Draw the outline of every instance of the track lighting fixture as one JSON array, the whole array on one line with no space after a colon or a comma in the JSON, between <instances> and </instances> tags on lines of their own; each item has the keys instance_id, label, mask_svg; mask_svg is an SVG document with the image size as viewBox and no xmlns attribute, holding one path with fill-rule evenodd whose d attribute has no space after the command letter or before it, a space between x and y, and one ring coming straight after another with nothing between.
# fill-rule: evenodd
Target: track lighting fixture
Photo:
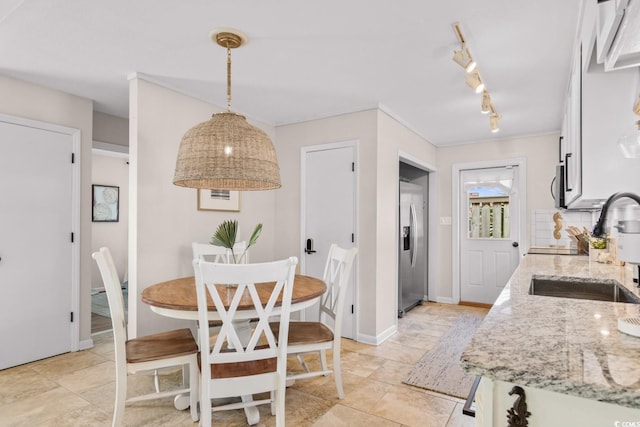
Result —
<instances>
[{"instance_id":1,"label":"track lighting fixture","mask_svg":"<svg viewBox=\"0 0 640 427\"><path fill-rule=\"evenodd\" d=\"M480 77L478 73L479 72L474 72L467 74L465 77L465 81L476 93L480 93L484 91L485 86Z\"/></svg>"},{"instance_id":2,"label":"track lighting fixture","mask_svg":"<svg viewBox=\"0 0 640 427\"><path fill-rule=\"evenodd\" d=\"M468 73L472 72L476 67L476 63L471 57L469 50L463 45L460 50L454 50L453 60L463 68Z\"/></svg>"},{"instance_id":3,"label":"track lighting fixture","mask_svg":"<svg viewBox=\"0 0 640 427\"><path fill-rule=\"evenodd\" d=\"M500 130L498 121L501 117L501 116L494 112L490 114L490 125L491 131L492 133L496 133Z\"/></svg>"},{"instance_id":4,"label":"track lighting fixture","mask_svg":"<svg viewBox=\"0 0 640 427\"><path fill-rule=\"evenodd\" d=\"M465 83L477 93L482 94L481 99L481 114L490 114L489 119L491 132L495 133L499 131L499 120L502 116L496 112L489 93L481 77L476 63L473 59L470 51L466 45L466 42L461 30L459 22L453 24L454 31L460 44L460 50L454 50L453 61L465 69Z\"/></svg>"},{"instance_id":5,"label":"track lighting fixture","mask_svg":"<svg viewBox=\"0 0 640 427\"><path fill-rule=\"evenodd\" d=\"M488 114L490 113L492 108L491 103L491 99L489 94L487 90L483 90L481 105L481 113L484 114Z\"/></svg>"}]
</instances>

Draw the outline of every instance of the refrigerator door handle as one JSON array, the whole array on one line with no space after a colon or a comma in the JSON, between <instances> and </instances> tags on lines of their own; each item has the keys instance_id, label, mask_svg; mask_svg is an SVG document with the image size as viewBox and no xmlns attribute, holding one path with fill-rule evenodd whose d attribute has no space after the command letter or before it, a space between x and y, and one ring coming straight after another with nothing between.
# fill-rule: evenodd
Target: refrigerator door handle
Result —
<instances>
[{"instance_id":1,"label":"refrigerator door handle","mask_svg":"<svg viewBox=\"0 0 640 427\"><path fill-rule=\"evenodd\" d=\"M410 224L413 231L412 236L411 249L410 253L411 261L411 267L414 267L416 262L417 252L417 220L415 209L415 205L412 203L410 206Z\"/></svg>"}]
</instances>

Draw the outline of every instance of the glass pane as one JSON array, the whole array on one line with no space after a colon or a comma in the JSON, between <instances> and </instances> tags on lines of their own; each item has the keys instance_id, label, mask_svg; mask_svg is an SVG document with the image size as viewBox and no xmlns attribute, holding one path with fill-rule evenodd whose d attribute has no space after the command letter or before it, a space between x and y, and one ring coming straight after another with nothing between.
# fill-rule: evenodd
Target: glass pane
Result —
<instances>
[{"instance_id":1,"label":"glass pane","mask_svg":"<svg viewBox=\"0 0 640 427\"><path fill-rule=\"evenodd\" d=\"M468 190L467 194L468 202L468 238L504 238L506 239L510 237L509 205L510 197L503 189L493 186L476 186Z\"/></svg>"}]
</instances>

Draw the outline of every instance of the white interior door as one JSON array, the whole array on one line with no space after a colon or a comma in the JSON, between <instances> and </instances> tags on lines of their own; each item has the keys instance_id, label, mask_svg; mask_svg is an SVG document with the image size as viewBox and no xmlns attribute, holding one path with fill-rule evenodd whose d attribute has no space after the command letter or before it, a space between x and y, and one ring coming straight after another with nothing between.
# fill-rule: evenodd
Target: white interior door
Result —
<instances>
[{"instance_id":1,"label":"white interior door","mask_svg":"<svg viewBox=\"0 0 640 427\"><path fill-rule=\"evenodd\" d=\"M73 202L73 178L71 158L74 138L68 134L0 121L0 292L0 369L71 351L73 331L70 318L72 310L72 246L71 242Z\"/></svg>"},{"instance_id":2,"label":"white interior door","mask_svg":"<svg viewBox=\"0 0 640 427\"><path fill-rule=\"evenodd\" d=\"M520 223L518 166L468 170L461 171L460 178L460 254L460 301L493 304L516 268L519 262L519 237Z\"/></svg>"},{"instance_id":3,"label":"white interior door","mask_svg":"<svg viewBox=\"0 0 640 427\"><path fill-rule=\"evenodd\" d=\"M334 243L344 248L349 248L355 246L355 156L355 144L337 145L332 144L320 147L307 147L303 153L303 207L302 236L303 240L302 267L305 274L316 277L322 277L330 245ZM355 267L354 265L346 298L342 335L348 338L355 338L356 331L355 300L356 291L355 286ZM306 312L305 317L317 316L317 305Z\"/></svg>"}]
</instances>

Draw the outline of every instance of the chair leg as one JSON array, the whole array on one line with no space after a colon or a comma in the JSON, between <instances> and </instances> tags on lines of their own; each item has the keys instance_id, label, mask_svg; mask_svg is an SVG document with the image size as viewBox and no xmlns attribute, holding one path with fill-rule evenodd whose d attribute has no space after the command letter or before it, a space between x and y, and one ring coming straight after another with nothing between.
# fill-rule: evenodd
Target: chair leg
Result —
<instances>
[{"instance_id":1,"label":"chair leg","mask_svg":"<svg viewBox=\"0 0 640 427\"><path fill-rule=\"evenodd\" d=\"M112 424L112 427L119 427L122 423L126 401L127 391L127 372L124 373L124 378L120 378L120 375L117 375L116 380L116 391L114 409Z\"/></svg>"},{"instance_id":2,"label":"chair leg","mask_svg":"<svg viewBox=\"0 0 640 427\"><path fill-rule=\"evenodd\" d=\"M306 372L310 372L308 367L301 354L297 354L296 356L298 361L305 371Z\"/></svg>"},{"instance_id":3,"label":"chair leg","mask_svg":"<svg viewBox=\"0 0 640 427\"><path fill-rule=\"evenodd\" d=\"M320 354L321 368L323 371L327 371L328 369L326 357L326 352L323 348L323 350L320 350ZM329 374L324 374L324 376L327 376Z\"/></svg>"},{"instance_id":4,"label":"chair leg","mask_svg":"<svg viewBox=\"0 0 640 427\"><path fill-rule=\"evenodd\" d=\"M276 418L276 427L285 427L285 391L286 389L284 385L278 387L275 394L275 398L276 412L275 414Z\"/></svg>"},{"instance_id":5,"label":"chair leg","mask_svg":"<svg viewBox=\"0 0 640 427\"><path fill-rule=\"evenodd\" d=\"M333 356L333 371L335 379L337 390L338 396L340 399L344 399L344 393L342 381L342 377L340 357L340 351L339 347L334 349Z\"/></svg>"},{"instance_id":6,"label":"chair leg","mask_svg":"<svg viewBox=\"0 0 640 427\"><path fill-rule=\"evenodd\" d=\"M198 405L199 385L199 371L197 363L194 359L189 365L189 374L190 398L190 409L191 417L194 422L199 420L198 410L197 405ZM183 375L183 382L184 380L184 373Z\"/></svg>"},{"instance_id":7,"label":"chair leg","mask_svg":"<svg viewBox=\"0 0 640 427\"><path fill-rule=\"evenodd\" d=\"M209 385L207 381L202 381L201 379L200 384L199 402L200 406L200 427L211 427L212 417L212 413L211 400L207 389Z\"/></svg>"},{"instance_id":8,"label":"chair leg","mask_svg":"<svg viewBox=\"0 0 640 427\"><path fill-rule=\"evenodd\" d=\"M274 417L276 414L276 400L275 393L272 389L270 392L271 405L270 403L271 411L271 413Z\"/></svg>"}]
</instances>

